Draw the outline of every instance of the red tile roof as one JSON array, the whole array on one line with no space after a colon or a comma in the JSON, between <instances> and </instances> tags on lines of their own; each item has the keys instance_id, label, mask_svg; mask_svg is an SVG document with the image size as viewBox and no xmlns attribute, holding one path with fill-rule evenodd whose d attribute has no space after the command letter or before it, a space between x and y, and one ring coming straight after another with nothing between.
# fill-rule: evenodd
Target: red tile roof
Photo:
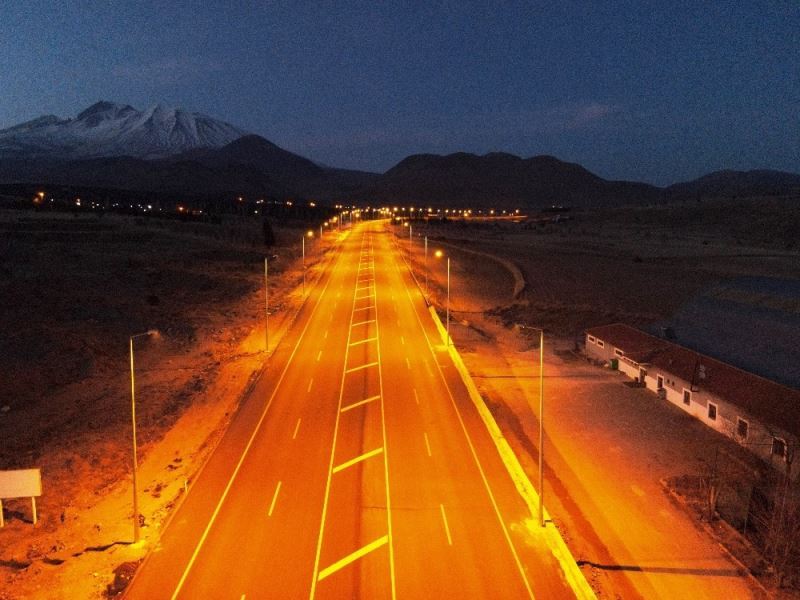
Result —
<instances>
[{"instance_id":1,"label":"red tile roof","mask_svg":"<svg viewBox=\"0 0 800 600\"><path fill-rule=\"evenodd\" d=\"M708 392L742 409L766 425L771 424L800 437L800 391L779 384L661 338L656 337L624 324L618 323L589 329L585 332L622 350L626 356L638 363L652 365L693 384L695 388Z\"/></svg>"}]
</instances>

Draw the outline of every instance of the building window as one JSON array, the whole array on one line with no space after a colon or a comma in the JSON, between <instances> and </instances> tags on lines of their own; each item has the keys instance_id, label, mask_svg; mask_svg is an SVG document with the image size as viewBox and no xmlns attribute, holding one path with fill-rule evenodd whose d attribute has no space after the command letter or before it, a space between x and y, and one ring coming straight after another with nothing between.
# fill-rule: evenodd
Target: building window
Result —
<instances>
[{"instance_id":1,"label":"building window","mask_svg":"<svg viewBox=\"0 0 800 600\"><path fill-rule=\"evenodd\" d=\"M781 438L773 437L772 444L772 455L780 457L785 460L786 456L786 442Z\"/></svg>"},{"instance_id":2,"label":"building window","mask_svg":"<svg viewBox=\"0 0 800 600\"><path fill-rule=\"evenodd\" d=\"M604 342L601 340L597 339L597 345L602 348L604 347Z\"/></svg>"},{"instance_id":3,"label":"building window","mask_svg":"<svg viewBox=\"0 0 800 600\"><path fill-rule=\"evenodd\" d=\"M692 392L689 390L684 388L683 391L683 404L689 406L691 402L691 400ZM711 412L710 408L711 404L709 407L709 416ZM708 416L710 417L708 418L716 418L714 417ZM716 409L714 412L715 412L716 415Z\"/></svg>"},{"instance_id":4,"label":"building window","mask_svg":"<svg viewBox=\"0 0 800 600\"><path fill-rule=\"evenodd\" d=\"M616 349L615 348L614 353L615 355L619 357L623 357L624 356L624 352L622 350Z\"/></svg>"},{"instance_id":5,"label":"building window","mask_svg":"<svg viewBox=\"0 0 800 600\"><path fill-rule=\"evenodd\" d=\"M708 419L714 421L716 420L717 416L717 405L714 404L709 402L708 407Z\"/></svg>"},{"instance_id":6,"label":"building window","mask_svg":"<svg viewBox=\"0 0 800 600\"><path fill-rule=\"evenodd\" d=\"M749 422L739 417L737 417L737 436L742 440L746 440L748 436L749 430Z\"/></svg>"},{"instance_id":7,"label":"building window","mask_svg":"<svg viewBox=\"0 0 800 600\"><path fill-rule=\"evenodd\" d=\"M590 335L588 337L589 342L594 343L596 342L596 338L594 336Z\"/></svg>"}]
</instances>

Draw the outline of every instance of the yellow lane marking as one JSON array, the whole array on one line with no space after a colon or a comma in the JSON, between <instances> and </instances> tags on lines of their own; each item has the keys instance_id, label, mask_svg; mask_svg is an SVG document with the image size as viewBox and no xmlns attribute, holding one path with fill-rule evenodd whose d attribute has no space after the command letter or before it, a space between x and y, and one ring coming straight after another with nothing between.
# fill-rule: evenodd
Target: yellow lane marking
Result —
<instances>
[{"instance_id":1,"label":"yellow lane marking","mask_svg":"<svg viewBox=\"0 0 800 600\"><path fill-rule=\"evenodd\" d=\"M275 490L269 510L268 515L268 517L271 517L273 513L281 486L282 482L280 481L279 481Z\"/></svg>"},{"instance_id":2,"label":"yellow lane marking","mask_svg":"<svg viewBox=\"0 0 800 600\"><path fill-rule=\"evenodd\" d=\"M445 530L448 542L448 544L452 546L452 540L445 511L443 504L440 504L441 515L443 520Z\"/></svg>"},{"instance_id":3,"label":"yellow lane marking","mask_svg":"<svg viewBox=\"0 0 800 600\"><path fill-rule=\"evenodd\" d=\"M376 395L354 403L342 408L340 412L345 412L352 409L357 407L368 403L378 399L382 396Z\"/></svg>"},{"instance_id":4,"label":"yellow lane marking","mask_svg":"<svg viewBox=\"0 0 800 600\"><path fill-rule=\"evenodd\" d=\"M428 456L431 457L432 455L431 449L428 438L427 433L423 433Z\"/></svg>"},{"instance_id":5,"label":"yellow lane marking","mask_svg":"<svg viewBox=\"0 0 800 600\"><path fill-rule=\"evenodd\" d=\"M294 430L292 438L293 440L297 438L296 437L298 433L301 421L301 418L298 418L296 426Z\"/></svg>"},{"instance_id":6,"label":"yellow lane marking","mask_svg":"<svg viewBox=\"0 0 800 600\"><path fill-rule=\"evenodd\" d=\"M355 342L351 342L348 346L353 346L362 344L377 340L377 337L369 337L371 338L366 338Z\"/></svg>"},{"instance_id":7,"label":"yellow lane marking","mask_svg":"<svg viewBox=\"0 0 800 600\"><path fill-rule=\"evenodd\" d=\"M384 545L388 542L388 535L385 535L349 555L326 568L321 571L320 572L317 580L320 581L332 574L376 549Z\"/></svg>"},{"instance_id":8,"label":"yellow lane marking","mask_svg":"<svg viewBox=\"0 0 800 600\"><path fill-rule=\"evenodd\" d=\"M333 468L332 472L336 473L348 468L353 465L372 457L382 453L384 449L381 447L368 452L354 458Z\"/></svg>"},{"instance_id":9,"label":"yellow lane marking","mask_svg":"<svg viewBox=\"0 0 800 600\"><path fill-rule=\"evenodd\" d=\"M369 363L348 369L344 372L347 373L351 373L356 371L361 370L374 366L378 365L378 364L377 360L373 362Z\"/></svg>"}]
</instances>

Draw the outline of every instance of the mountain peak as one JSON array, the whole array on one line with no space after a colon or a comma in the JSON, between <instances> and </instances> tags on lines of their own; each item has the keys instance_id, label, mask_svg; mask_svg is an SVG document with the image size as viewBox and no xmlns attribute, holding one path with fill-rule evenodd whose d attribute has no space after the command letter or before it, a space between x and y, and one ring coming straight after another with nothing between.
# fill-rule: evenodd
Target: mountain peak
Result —
<instances>
[{"instance_id":1,"label":"mountain peak","mask_svg":"<svg viewBox=\"0 0 800 600\"><path fill-rule=\"evenodd\" d=\"M66 159L115 156L129 156L139 158L154 158L170 156L200 148L219 148L243 136L247 133L227 123L160 103L152 106L145 111L140 111L129 105L102 100L81 111L75 119L61 120L52 115L0 131L0 157L23 158L41 156Z\"/></svg>"}]
</instances>

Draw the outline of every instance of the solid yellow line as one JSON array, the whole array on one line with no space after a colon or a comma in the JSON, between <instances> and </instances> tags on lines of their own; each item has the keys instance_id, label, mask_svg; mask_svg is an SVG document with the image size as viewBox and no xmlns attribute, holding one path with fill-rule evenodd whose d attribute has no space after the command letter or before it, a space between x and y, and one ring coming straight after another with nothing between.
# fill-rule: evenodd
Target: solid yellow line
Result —
<instances>
[{"instance_id":1,"label":"solid yellow line","mask_svg":"<svg viewBox=\"0 0 800 600\"><path fill-rule=\"evenodd\" d=\"M382 453L384 449L381 447L368 452L361 455L352 459L333 468L332 472L335 473L339 472L357 463Z\"/></svg>"},{"instance_id":2,"label":"solid yellow line","mask_svg":"<svg viewBox=\"0 0 800 600\"><path fill-rule=\"evenodd\" d=\"M340 412L345 412L361 405L371 402L380 398L380 395L376 395L352 404L342 408Z\"/></svg>"},{"instance_id":3,"label":"solid yellow line","mask_svg":"<svg viewBox=\"0 0 800 600\"><path fill-rule=\"evenodd\" d=\"M317 580L320 581L358 559L375 550L388 542L388 535L384 535L384 536L372 542L326 568L320 571Z\"/></svg>"}]
</instances>

